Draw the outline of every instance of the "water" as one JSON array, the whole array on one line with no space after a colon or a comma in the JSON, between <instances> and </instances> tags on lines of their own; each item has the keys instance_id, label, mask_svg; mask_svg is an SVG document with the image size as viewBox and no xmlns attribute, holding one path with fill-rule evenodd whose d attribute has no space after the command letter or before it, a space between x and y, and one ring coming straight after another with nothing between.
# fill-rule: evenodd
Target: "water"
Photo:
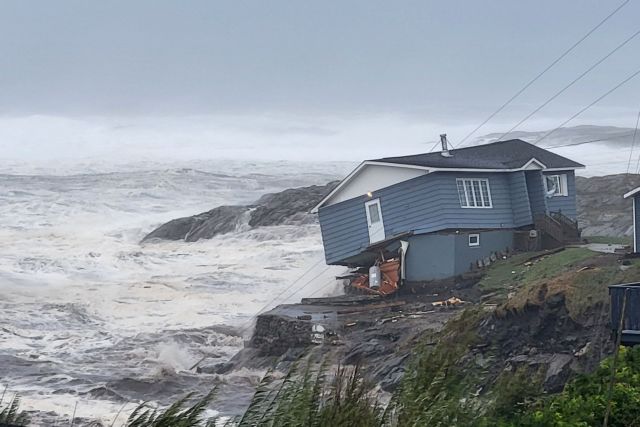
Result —
<instances>
[{"instance_id":1,"label":"water","mask_svg":"<svg viewBox=\"0 0 640 427\"><path fill-rule=\"evenodd\" d=\"M0 383L23 397L23 409L41 411L33 418L44 425L68 419L76 406L76 417L100 419L109 426L119 410L124 407L117 424L141 399L165 404L188 391L206 391L221 382L225 391L215 409L224 413L238 412L235 395L249 395L262 372L243 371L224 376L196 374L187 370L206 354L213 361L226 361L241 348L253 315L309 268L320 275L315 284L289 299L296 300L325 286L330 293L333 269L325 270L318 225L268 227L251 230L239 223L237 232L194 243L168 242L140 245L139 240L154 227L170 219L202 212L219 205L249 203L263 194L291 187L323 183L345 174L351 165L299 165L287 163L200 162L191 167L172 168L161 165L122 168L109 172L100 170L63 176L25 170L3 170L0 181Z\"/></svg>"}]
</instances>

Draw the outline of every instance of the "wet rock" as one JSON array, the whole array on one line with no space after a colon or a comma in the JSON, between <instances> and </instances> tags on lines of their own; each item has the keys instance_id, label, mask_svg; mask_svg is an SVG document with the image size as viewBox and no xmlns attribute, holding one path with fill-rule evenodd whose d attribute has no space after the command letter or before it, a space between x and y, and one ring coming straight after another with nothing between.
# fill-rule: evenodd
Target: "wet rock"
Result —
<instances>
[{"instance_id":1,"label":"wet rock","mask_svg":"<svg viewBox=\"0 0 640 427\"><path fill-rule=\"evenodd\" d=\"M374 339L369 341L358 343L347 351L347 352L343 359L343 364L357 364L362 360L371 358L373 355L378 356L391 353L392 349L384 345L377 340Z\"/></svg>"},{"instance_id":2,"label":"wet rock","mask_svg":"<svg viewBox=\"0 0 640 427\"><path fill-rule=\"evenodd\" d=\"M308 213L318 202L336 186L338 182L332 182L322 186L311 186L285 190L281 192L263 195L255 204L244 206L221 206L197 215L172 220L160 226L143 238L141 242L147 242L155 240L181 240L192 242L202 239L209 239L217 235L232 232L245 227L253 228L263 226L300 224L311 223L316 220L315 216Z\"/></svg>"},{"instance_id":3,"label":"wet rock","mask_svg":"<svg viewBox=\"0 0 640 427\"><path fill-rule=\"evenodd\" d=\"M228 362L219 363L203 364L197 367L196 371L197 373L214 374L226 374L232 371L235 364Z\"/></svg>"},{"instance_id":4,"label":"wet rock","mask_svg":"<svg viewBox=\"0 0 640 427\"><path fill-rule=\"evenodd\" d=\"M222 234L235 231L239 221L243 214L247 212L249 208L244 206L221 206L208 211L194 216L176 219L169 222L159 227L144 237L143 242L156 239L165 240L184 240L190 242L196 241L202 238L210 238L218 234Z\"/></svg>"},{"instance_id":5,"label":"wet rock","mask_svg":"<svg viewBox=\"0 0 640 427\"><path fill-rule=\"evenodd\" d=\"M259 349L261 356L280 356L286 353L291 348L305 347L313 344L313 324L309 321L276 314L265 313L258 316L254 332L249 345L254 348Z\"/></svg>"},{"instance_id":6,"label":"wet rock","mask_svg":"<svg viewBox=\"0 0 640 427\"><path fill-rule=\"evenodd\" d=\"M571 373L570 367L573 357L568 354L555 354L550 358L547 371L545 376L544 387L546 391L553 393L561 391L565 384Z\"/></svg>"}]
</instances>

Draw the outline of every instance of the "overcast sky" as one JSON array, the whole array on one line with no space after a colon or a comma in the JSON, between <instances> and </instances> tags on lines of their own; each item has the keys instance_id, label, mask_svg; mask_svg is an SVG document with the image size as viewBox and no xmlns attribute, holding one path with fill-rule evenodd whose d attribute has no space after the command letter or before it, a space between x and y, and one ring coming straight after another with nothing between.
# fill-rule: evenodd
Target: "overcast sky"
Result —
<instances>
[{"instance_id":1,"label":"overcast sky","mask_svg":"<svg viewBox=\"0 0 640 427\"><path fill-rule=\"evenodd\" d=\"M195 0L59 1L0 0L0 148L20 158L44 155L33 148L53 140L72 151L95 145L94 133L135 131L122 138L135 146L142 131L151 140L154 132L174 138L206 140L212 133L241 143L249 132L259 146L262 133L266 144L275 133L305 145L326 142L344 146L345 134L359 147L374 142L377 150L394 135L412 150L446 130L456 142L623 1L425 1L231 1ZM633 0L479 132L477 136L509 127L639 29L640 2ZM640 68L640 35L521 127L524 131L553 127ZM570 124L591 123L633 127L640 102L640 76ZM84 135L74 146L63 142ZM355 135L353 129L370 129ZM159 120L166 131L157 131ZM360 150L349 154L357 159ZM208 147L217 146L213 137Z\"/></svg>"}]
</instances>

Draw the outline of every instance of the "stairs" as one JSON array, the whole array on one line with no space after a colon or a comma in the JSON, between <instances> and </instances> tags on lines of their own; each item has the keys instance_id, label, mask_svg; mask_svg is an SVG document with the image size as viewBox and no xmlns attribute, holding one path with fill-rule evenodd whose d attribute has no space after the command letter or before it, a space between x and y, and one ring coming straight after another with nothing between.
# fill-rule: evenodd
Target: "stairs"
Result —
<instances>
[{"instance_id":1,"label":"stairs","mask_svg":"<svg viewBox=\"0 0 640 427\"><path fill-rule=\"evenodd\" d=\"M581 235L576 221L566 216L560 212L553 212L546 214L539 214L535 216L534 221L535 228L547 238L551 238L557 246L581 242L580 241Z\"/></svg>"}]
</instances>

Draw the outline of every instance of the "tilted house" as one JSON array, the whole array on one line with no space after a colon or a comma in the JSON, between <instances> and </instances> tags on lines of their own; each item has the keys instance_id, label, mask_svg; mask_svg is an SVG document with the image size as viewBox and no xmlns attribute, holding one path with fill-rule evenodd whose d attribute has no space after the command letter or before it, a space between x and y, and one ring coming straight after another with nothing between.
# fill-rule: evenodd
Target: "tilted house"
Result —
<instances>
[{"instance_id":1,"label":"tilted house","mask_svg":"<svg viewBox=\"0 0 640 427\"><path fill-rule=\"evenodd\" d=\"M583 165L521 140L516 139L448 151L439 152L364 161L311 211L318 212L327 265L370 266L382 251L397 251L400 239L409 243L403 268L405 280L422 281L456 276L465 272L513 246L515 235L544 239L548 242L559 244L580 238L576 222L576 196L574 171Z\"/></svg>"}]
</instances>

